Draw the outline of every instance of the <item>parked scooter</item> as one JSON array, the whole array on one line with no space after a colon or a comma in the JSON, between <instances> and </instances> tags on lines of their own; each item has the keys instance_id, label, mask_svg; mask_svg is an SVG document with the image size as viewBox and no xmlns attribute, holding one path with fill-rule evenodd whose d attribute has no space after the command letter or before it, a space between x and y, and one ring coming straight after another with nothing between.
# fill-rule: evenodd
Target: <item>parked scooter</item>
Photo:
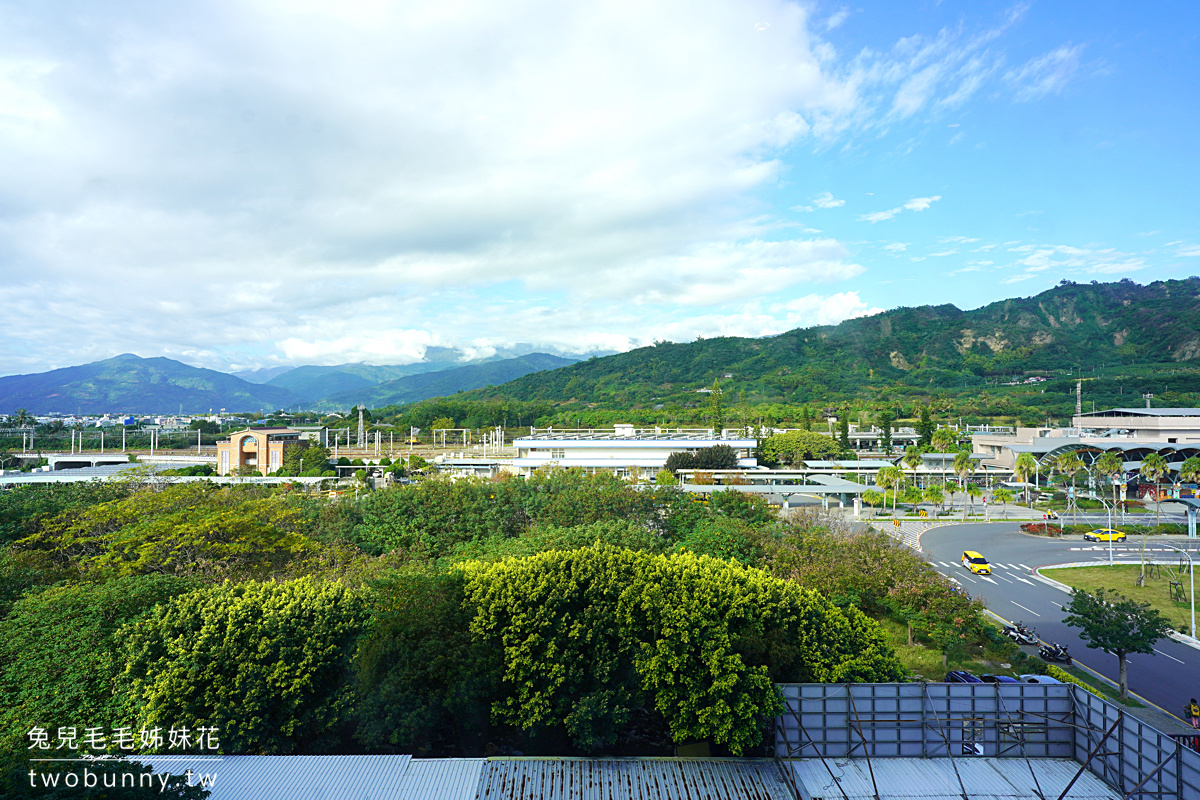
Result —
<instances>
[{"instance_id":1,"label":"parked scooter","mask_svg":"<svg viewBox=\"0 0 1200 800\"><path fill-rule=\"evenodd\" d=\"M1039 654L1042 659L1048 661L1057 661L1064 662L1067 666L1071 666L1073 662L1067 647L1054 643L1047 643L1039 648Z\"/></svg>"},{"instance_id":2,"label":"parked scooter","mask_svg":"<svg viewBox=\"0 0 1200 800\"><path fill-rule=\"evenodd\" d=\"M1022 622L1018 622L1015 626L1011 625L1005 625L1003 634L1019 645L1038 645L1038 639L1035 631L1026 627Z\"/></svg>"}]
</instances>

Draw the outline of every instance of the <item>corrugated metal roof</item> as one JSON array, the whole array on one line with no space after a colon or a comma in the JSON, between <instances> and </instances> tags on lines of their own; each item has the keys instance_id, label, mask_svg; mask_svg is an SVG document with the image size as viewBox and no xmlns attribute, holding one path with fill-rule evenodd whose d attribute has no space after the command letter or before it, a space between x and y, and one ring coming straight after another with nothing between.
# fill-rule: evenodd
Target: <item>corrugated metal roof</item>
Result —
<instances>
[{"instance_id":1,"label":"corrugated metal roof","mask_svg":"<svg viewBox=\"0 0 1200 800\"><path fill-rule=\"evenodd\" d=\"M398 797L402 800L476 800L482 770L488 760L483 758L412 759L401 780Z\"/></svg>"},{"instance_id":2,"label":"corrugated metal roof","mask_svg":"<svg viewBox=\"0 0 1200 800\"><path fill-rule=\"evenodd\" d=\"M209 800L361 800L408 800L400 794L401 782L411 760L409 755L301 756L158 756L137 756L156 771L184 775L189 768L194 775L215 775Z\"/></svg>"},{"instance_id":3,"label":"corrugated metal roof","mask_svg":"<svg viewBox=\"0 0 1200 800\"><path fill-rule=\"evenodd\" d=\"M727 759L491 759L484 767L478 800L792 800L792 795L776 764L770 760Z\"/></svg>"},{"instance_id":4,"label":"corrugated metal roof","mask_svg":"<svg viewBox=\"0 0 1200 800\"><path fill-rule=\"evenodd\" d=\"M1079 763L1070 759L1055 759L987 758L970 757L953 759L883 758L870 761L880 798L922 798L930 800L962 800L963 790L955 773L956 765L967 795L974 800L1007 800L1037 797L1037 786L1044 796L1057 798L1079 770ZM797 778L810 800L842 800L843 792L852 800L873 800L875 793L866 759L843 759L799 759L791 762ZM1066 796L1072 800L1119 800L1122 796L1090 772L1084 771ZM1030 771L1030 763L1037 777L1036 785Z\"/></svg>"}]
</instances>

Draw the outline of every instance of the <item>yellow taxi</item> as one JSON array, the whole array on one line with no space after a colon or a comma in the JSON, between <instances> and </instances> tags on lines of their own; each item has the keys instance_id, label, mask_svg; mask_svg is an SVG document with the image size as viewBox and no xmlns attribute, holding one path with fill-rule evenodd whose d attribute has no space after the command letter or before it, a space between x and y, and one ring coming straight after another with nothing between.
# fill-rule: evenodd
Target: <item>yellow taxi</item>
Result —
<instances>
[{"instance_id":1,"label":"yellow taxi","mask_svg":"<svg viewBox=\"0 0 1200 800\"><path fill-rule=\"evenodd\" d=\"M990 566L984 557L978 551L963 551L962 560L963 567L969 569L973 574L990 575L991 571Z\"/></svg>"},{"instance_id":2,"label":"yellow taxi","mask_svg":"<svg viewBox=\"0 0 1200 800\"><path fill-rule=\"evenodd\" d=\"M1093 541L1097 542L1104 541L1114 541L1121 542L1126 540L1126 534L1117 530L1107 529L1097 529L1084 534L1083 538L1088 541Z\"/></svg>"}]
</instances>

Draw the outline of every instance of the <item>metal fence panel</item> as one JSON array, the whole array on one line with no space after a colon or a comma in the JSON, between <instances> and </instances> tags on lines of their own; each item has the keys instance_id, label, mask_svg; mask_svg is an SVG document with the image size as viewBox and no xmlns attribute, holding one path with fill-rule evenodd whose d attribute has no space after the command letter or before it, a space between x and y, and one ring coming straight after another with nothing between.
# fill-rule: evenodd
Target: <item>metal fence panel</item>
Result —
<instances>
[{"instance_id":1,"label":"metal fence panel","mask_svg":"<svg viewBox=\"0 0 1200 800\"><path fill-rule=\"evenodd\" d=\"M785 684L780 686L785 706L775 725L775 754L777 759L814 758L947 758L967 762L980 758L1070 758L1120 792L1138 797L1200 800L1200 754L1101 698L1073 685L1061 684Z\"/></svg>"}]
</instances>

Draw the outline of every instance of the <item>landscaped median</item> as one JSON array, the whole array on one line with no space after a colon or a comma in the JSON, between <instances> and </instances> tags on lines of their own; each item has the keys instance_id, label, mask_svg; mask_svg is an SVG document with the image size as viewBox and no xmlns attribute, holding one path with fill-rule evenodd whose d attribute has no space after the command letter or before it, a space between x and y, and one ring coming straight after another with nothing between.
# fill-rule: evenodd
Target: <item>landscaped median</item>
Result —
<instances>
[{"instance_id":1,"label":"landscaped median","mask_svg":"<svg viewBox=\"0 0 1200 800\"><path fill-rule=\"evenodd\" d=\"M1094 530L1107 528L1107 524L1068 524L1064 519L1047 521L1043 520L1024 523L1020 526L1021 531L1029 534L1054 537L1066 535L1079 535L1086 534ZM1145 535L1160 535L1177 536L1186 535L1187 531L1186 526L1180 523L1169 523L1158 525L1131 525L1114 523L1114 528L1126 534L1129 540Z\"/></svg>"},{"instance_id":2,"label":"landscaped median","mask_svg":"<svg viewBox=\"0 0 1200 800\"><path fill-rule=\"evenodd\" d=\"M1079 567L1039 568L1038 573L1044 577L1070 587L1093 593L1100 588L1116 591L1131 599L1148 604L1166 617L1177 631L1190 632L1190 580L1185 563L1182 569L1176 564L1155 563L1146 565L1145 586L1137 586L1137 578L1142 569L1141 564L1123 564ZM1173 581L1175 594L1172 598Z\"/></svg>"}]
</instances>

